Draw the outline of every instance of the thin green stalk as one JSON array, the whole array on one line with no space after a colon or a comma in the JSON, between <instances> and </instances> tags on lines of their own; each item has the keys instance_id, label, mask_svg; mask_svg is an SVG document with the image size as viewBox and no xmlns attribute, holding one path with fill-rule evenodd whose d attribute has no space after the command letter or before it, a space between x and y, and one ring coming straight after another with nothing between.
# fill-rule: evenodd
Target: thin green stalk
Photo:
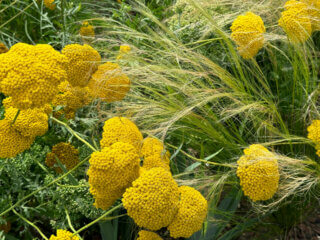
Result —
<instances>
[{"instance_id":1,"label":"thin green stalk","mask_svg":"<svg viewBox=\"0 0 320 240\"><path fill-rule=\"evenodd\" d=\"M11 124L12 125L15 123L20 113L20 109L19 108Z\"/></svg>"},{"instance_id":2,"label":"thin green stalk","mask_svg":"<svg viewBox=\"0 0 320 240\"><path fill-rule=\"evenodd\" d=\"M72 236L76 235L86 229L103 219L110 214L116 210L123 206L122 202L121 204L118 205L108 211L102 215L98 218L81 228L75 232L74 233Z\"/></svg>"},{"instance_id":3,"label":"thin green stalk","mask_svg":"<svg viewBox=\"0 0 320 240\"><path fill-rule=\"evenodd\" d=\"M98 151L98 150L85 140L79 136L76 132L65 123L53 117L51 117L52 120L60 124L61 125L62 125L73 135L79 140L82 142L95 152Z\"/></svg>"},{"instance_id":4,"label":"thin green stalk","mask_svg":"<svg viewBox=\"0 0 320 240\"><path fill-rule=\"evenodd\" d=\"M14 208L12 210L14 213L16 215L31 226L35 229L36 229L38 233L42 236L43 239L48 240L48 239L36 225L28 220L28 219L25 218L17 212L16 212Z\"/></svg>"},{"instance_id":5,"label":"thin green stalk","mask_svg":"<svg viewBox=\"0 0 320 240\"><path fill-rule=\"evenodd\" d=\"M180 152L184 154L186 156L195 161L200 162L201 162L212 165L226 167L233 168L237 168L237 166L236 165L228 164L219 163L215 162L207 161L203 159L199 159L195 157L194 157L191 155L180 149ZM175 146L167 143L165 144L175 149L177 149L179 148Z\"/></svg>"},{"instance_id":6,"label":"thin green stalk","mask_svg":"<svg viewBox=\"0 0 320 240\"><path fill-rule=\"evenodd\" d=\"M71 220L67 209L65 207L66 219L67 217L68 224L70 228L73 232L77 232L76 231L73 226ZM79 239L83 240L79 234L76 235L80 238Z\"/></svg>"},{"instance_id":7,"label":"thin green stalk","mask_svg":"<svg viewBox=\"0 0 320 240\"><path fill-rule=\"evenodd\" d=\"M73 172L89 159L89 157L87 157L87 158L83 160L76 166L68 172L62 175L46 185L34 191L28 195L24 197L13 205L0 214L0 217L4 215L12 210L16 207L18 206L26 200L39 192L45 189L59 181Z\"/></svg>"}]
</instances>

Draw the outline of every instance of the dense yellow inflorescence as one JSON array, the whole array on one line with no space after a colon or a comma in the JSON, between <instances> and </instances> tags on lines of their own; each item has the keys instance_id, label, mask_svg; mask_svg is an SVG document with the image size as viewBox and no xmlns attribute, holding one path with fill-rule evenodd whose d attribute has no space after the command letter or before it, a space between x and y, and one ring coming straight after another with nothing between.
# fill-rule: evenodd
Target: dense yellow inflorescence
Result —
<instances>
[{"instance_id":1,"label":"dense yellow inflorescence","mask_svg":"<svg viewBox=\"0 0 320 240\"><path fill-rule=\"evenodd\" d=\"M63 114L64 114L67 119L71 119L75 117L75 114L77 110L89 104L92 100L92 94L89 88L87 87L76 87L72 86L71 86L67 81L63 82L59 85L59 93L54 99L52 103L55 106L63 106L64 108L58 112L55 114L59 116Z\"/></svg>"},{"instance_id":2,"label":"dense yellow inflorescence","mask_svg":"<svg viewBox=\"0 0 320 240\"><path fill-rule=\"evenodd\" d=\"M69 83L74 86L85 87L88 83L90 79L92 74L96 71L101 61L101 57L99 53L95 49L90 46L86 44L82 45L78 44L71 44L64 47L61 53L66 56L69 61L67 65L67 69L68 79Z\"/></svg>"},{"instance_id":3,"label":"dense yellow inflorescence","mask_svg":"<svg viewBox=\"0 0 320 240\"><path fill-rule=\"evenodd\" d=\"M81 36L86 37L94 37L95 35L94 27L87 21L84 21L82 24L82 25L79 32Z\"/></svg>"},{"instance_id":4,"label":"dense yellow inflorescence","mask_svg":"<svg viewBox=\"0 0 320 240\"><path fill-rule=\"evenodd\" d=\"M313 120L311 125L307 128L308 132L308 138L313 141L316 145L317 153L318 156L320 156L320 120Z\"/></svg>"},{"instance_id":5,"label":"dense yellow inflorescence","mask_svg":"<svg viewBox=\"0 0 320 240\"><path fill-rule=\"evenodd\" d=\"M92 76L88 85L96 98L99 98L107 102L111 102L118 101L122 100L130 89L130 80L126 74L122 73L120 66L116 63L106 62L98 67L98 69Z\"/></svg>"},{"instance_id":6,"label":"dense yellow inflorescence","mask_svg":"<svg viewBox=\"0 0 320 240\"><path fill-rule=\"evenodd\" d=\"M318 0L302 0L300 1L306 4L307 4L307 9L309 17L311 21L312 29L314 31L319 31L320 29L320 1Z\"/></svg>"},{"instance_id":7,"label":"dense yellow inflorescence","mask_svg":"<svg viewBox=\"0 0 320 240\"><path fill-rule=\"evenodd\" d=\"M44 135L48 130L48 116L43 110L43 109L36 108L32 109L21 110L18 116L17 117L16 116L18 109L11 107L5 109L5 117L9 122L13 122L16 117L16 121L12 124L12 127L22 135L26 137L28 137L35 138L35 137Z\"/></svg>"},{"instance_id":8,"label":"dense yellow inflorescence","mask_svg":"<svg viewBox=\"0 0 320 240\"><path fill-rule=\"evenodd\" d=\"M2 43L0 43L0 54L8 52L8 48Z\"/></svg>"},{"instance_id":9,"label":"dense yellow inflorescence","mask_svg":"<svg viewBox=\"0 0 320 240\"><path fill-rule=\"evenodd\" d=\"M9 158L14 157L18 154L21 153L30 148L35 138L25 137L22 135L12 127L11 122L5 119L4 120L0 120L0 158Z\"/></svg>"},{"instance_id":10,"label":"dense yellow inflorescence","mask_svg":"<svg viewBox=\"0 0 320 240\"><path fill-rule=\"evenodd\" d=\"M135 222L138 226L153 230L158 230L169 225L177 214L179 202L179 191L177 183L174 180L170 172L165 170L162 168L153 168L153 169L143 172L139 178L132 183L132 187L127 189L123 196L123 207L127 210L128 214Z\"/></svg>"},{"instance_id":11,"label":"dense yellow inflorescence","mask_svg":"<svg viewBox=\"0 0 320 240\"><path fill-rule=\"evenodd\" d=\"M180 196L179 209L177 214L174 219L168 227L168 229L170 232L170 236L174 238L180 238L178 237L188 238L192 236L192 234L200 230L205 219L207 214L208 204L206 199L202 196L200 192L191 187L186 186L179 187Z\"/></svg>"},{"instance_id":12,"label":"dense yellow inflorescence","mask_svg":"<svg viewBox=\"0 0 320 240\"><path fill-rule=\"evenodd\" d=\"M123 59L122 58L131 51L131 47L127 45L121 45L119 51L119 55L118 53L117 60Z\"/></svg>"},{"instance_id":13,"label":"dense yellow inflorescence","mask_svg":"<svg viewBox=\"0 0 320 240\"><path fill-rule=\"evenodd\" d=\"M56 236L52 235L51 236L49 239L50 240L79 240L79 237L75 236L71 236L74 234L66 230L58 229L57 232Z\"/></svg>"},{"instance_id":14,"label":"dense yellow inflorescence","mask_svg":"<svg viewBox=\"0 0 320 240\"><path fill-rule=\"evenodd\" d=\"M140 236L136 239L139 240L162 240L162 239L157 233L149 231L144 230L140 230L138 234Z\"/></svg>"},{"instance_id":15,"label":"dense yellow inflorescence","mask_svg":"<svg viewBox=\"0 0 320 240\"><path fill-rule=\"evenodd\" d=\"M58 85L67 78L67 76L64 65L67 63L67 58L54 49L50 45L40 44L34 46L22 43L17 43L6 53L0 55L0 90L6 95L12 97L12 102L14 106L20 110L30 108L38 108L42 107L46 104L49 104L58 92Z\"/></svg>"},{"instance_id":16,"label":"dense yellow inflorescence","mask_svg":"<svg viewBox=\"0 0 320 240\"><path fill-rule=\"evenodd\" d=\"M101 208L105 210L111 206L116 200L122 196L126 188L130 187L133 181L139 176L140 160L135 148L130 143L117 142L110 146L102 149L101 152L94 152L91 156L90 161L90 167L87 173L89 177L90 191L93 195L95 199L95 205L97 208Z\"/></svg>"},{"instance_id":17,"label":"dense yellow inflorescence","mask_svg":"<svg viewBox=\"0 0 320 240\"><path fill-rule=\"evenodd\" d=\"M143 137L137 126L131 121L128 119L124 117L113 117L105 122L103 129L102 138L100 142L101 148L108 147L117 142L123 142L132 144L136 149L138 153L139 152L141 143L143 139Z\"/></svg>"},{"instance_id":18,"label":"dense yellow inflorescence","mask_svg":"<svg viewBox=\"0 0 320 240\"><path fill-rule=\"evenodd\" d=\"M56 4L55 3L54 4L55 0L44 0L44 4L46 7L47 8L51 10L54 10L56 8Z\"/></svg>"},{"instance_id":19,"label":"dense yellow inflorescence","mask_svg":"<svg viewBox=\"0 0 320 240\"><path fill-rule=\"evenodd\" d=\"M256 15L251 12L247 12L245 15L239 16L236 18L232 24L231 29L232 32L231 37L235 42L238 46L238 50L240 55L245 59L250 59L254 57L263 46L264 42L264 34L266 30L263 21L260 16Z\"/></svg>"},{"instance_id":20,"label":"dense yellow inflorescence","mask_svg":"<svg viewBox=\"0 0 320 240\"><path fill-rule=\"evenodd\" d=\"M143 168L147 169L148 170L155 167L161 167L165 169L170 171L170 153L164 147L163 143L157 139L148 137L149 138L144 139L142 143L141 152L140 150L140 155L143 159Z\"/></svg>"},{"instance_id":21,"label":"dense yellow inflorescence","mask_svg":"<svg viewBox=\"0 0 320 240\"><path fill-rule=\"evenodd\" d=\"M311 19L309 13L307 4L299 1L293 0L289 0L284 6L286 10L281 13L281 17L279 20L279 26L281 26L287 34L288 38L295 43L304 42L311 36L312 30L312 26Z\"/></svg>"},{"instance_id":22,"label":"dense yellow inflorescence","mask_svg":"<svg viewBox=\"0 0 320 240\"><path fill-rule=\"evenodd\" d=\"M79 162L79 151L73 146L69 143L66 143L62 142L53 146L51 152L47 154L45 162L47 166L51 167L52 168L58 173L62 173L63 171L59 166L57 161L57 157L61 163L65 166L67 170L70 170L76 166Z\"/></svg>"},{"instance_id":23,"label":"dense yellow inflorescence","mask_svg":"<svg viewBox=\"0 0 320 240\"><path fill-rule=\"evenodd\" d=\"M253 201L260 201L267 200L273 197L276 192L278 188L279 181L279 177L278 162L275 155L259 144L253 144L248 148L244 150L244 155L237 161L238 165L237 171L237 175L240 179L240 184L245 195L249 197Z\"/></svg>"}]
</instances>

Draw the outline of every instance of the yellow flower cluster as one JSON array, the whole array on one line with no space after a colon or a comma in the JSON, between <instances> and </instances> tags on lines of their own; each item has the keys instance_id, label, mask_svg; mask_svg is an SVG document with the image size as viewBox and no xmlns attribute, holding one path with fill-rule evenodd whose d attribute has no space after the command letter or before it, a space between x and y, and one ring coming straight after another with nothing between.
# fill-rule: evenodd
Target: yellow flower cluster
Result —
<instances>
[{"instance_id":1,"label":"yellow flower cluster","mask_svg":"<svg viewBox=\"0 0 320 240\"><path fill-rule=\"evenodd\" d=\"M106 62L98 67L98 70L93 74L88 86L89 86L95 97L97 97L105 101L110 102L118 101L122 100L130 89L130 81L127 75L121 72L120 66L116 63Z\"/></svg>"},{"instance_id":2,"label":"yellow flower cluster","mask_svg":"<svg viewBox=\"0 0 320 240\"><path fill-rule=\"evenodd\" d=\"M162 240L162 238L156 233L144 230L142 230L138 232L139 236L137 239L138 240Z\"/></svg>"},{"instance_id":3,"label":"yellow flower cluster","mask_svg":"<svg viewBox=\"0 0 320 240\"><path fill-rule=\"evenodd\" d=\"M74 86L85 87L88 83L90 79L92 74L97 70L98 66L101 61L101 57L99 53L95 49L90 46L86 44L82 45L78 44L72 44L65 46L62 50L62 54L66 56L69 61L67 65L67 69L68 79L69 83Z\"/></svg>"},{"instance_id":4,"label":"yellow flower cluster","mask_svg":"<svg viewBox=\"0 0 320 240\"><path fill-rule=\"evenodd\" d=\"M131 47L127 45L121 45L119 51L119 55L118 53L117 60L123 59L122 58L131 51Z\"/></svg>"},{"instance_id":5,"label":"yellow flower cluster","mask_svg":"<svg viewBox=\"0 0 320 240\"><path fill-rule=\"evenodd\" d=\"M168 229L170 232L170 236L174 238L180 238L178 237L188 238L192 236L192 234L200 230L205 219L206 218L208 205L206 199L202 196L200 192L191 187L186 186L179 187L180 196L179 209L177 214L173 220L168 227Z\"/></svg>"},{"instance_id":6,"label":"yellow flower cluster","mask_svg":"<svg viewBox=\"0 0 320 240\"><path fill-rule=\"evenodd\" d=\"M254 57L263 46L264 42L264 35L263 35L266 30L263 21L260 16L256 15L252 12L248 12L244 15L238 16L232 24L231 29L232 33L231 36L232 40L234 40L238 46L238 50L240 55L245 59L250 59Z\"/></svg>"},{"instance_id":7,"label":"yellow flower cluster","mask_svg":"<svg viewBox=\"0 0 320 240\"><path fill-rule=\"evenodd\" d=\"M66 230L58 229L57 232L56 236L52 235L51 236L49 239L50 240L80 240L79 237L75 236L72 237L73 234L70 232Z\"/></svg>"},{"instance_id":8,"label":"yellow flower cluster","mask_svg":"<svg viewBox=\"0 0 320 240\"><path fill-rule=\"evenodd\" d=\"M117 142L121 142L128 143L132 144L136 149L137 152L139 152L141 143L143 139L143 137L141 133L137 127L133 122L128 119L124 117L113 117L105 122L103 129L103 131L102 138L100 142L101 148L103 148L108 147Z\"/></svg>"},{"instance_id":9,"label":"yellow flower cluster","mask_svg":"<svg viewBox=\"0 0 320 240\"><path fill-rule=\"evenodd\" d=\"M281 26L287 34L290 41L296 43L300 42L304 42L311 36L312 30L312 25L307 4L303 2L295 0L289 0L284 6L286 10L281 13L281 17L279 20L279 26Z\"/></svg>"},{"instance_id":10,"label":"yellow flower cluster","mask_svg":"<svg viewBox=\"0 0 320 240\"><path fill-rule=\"evenodd\" d=\"M22 135L26 137L35 138L35 137L44 135L48 130L48 116L43 110L43 109L36 108L32 109L21 110L14 123L14 120L18 111L19 110L13 107L10 107L5 109L5 119L12 123L12 127Z\"/></svg>"},{"instance_id":11,"label":"yellow flower cluster","mask_svg":"<svg viewBox=\"0 0 320 240\"><path fill-rule=\"evenodd\" d=\"M61 163L69 170L75 167L79 162L79 153L77 149L69 143L66 143L62 142L53 146L51 152L47 154L45 162L47 166L51 167L52 168L58 173L63 173L62 169L58 166L57 159L55 158L58 158Z\"/></svg>"},{"instance_id":12,"label":"yellow flower cluster","mask_svg":"<svg viewBox=\"0 0 320 240\"><path fill-rule=\"evenodd\" d=\"M18 154L30 148L34 140L34 138L30 137L26 137L22 135L12 127L11 122L5 119L1 120L0 121L0 158L9 158L14 157Z\"/></svg>"},{"instance_id":13,"label":"yellow flower cluster","mask_svg":"<svg viewBox=\"0 0 320 240\"><path fill-rule=\"evenodd\" d=\"M55 106L64 106L64 108L55 114L59 116L63 114L64 114L67 119L71 119L75 117L75 112L76 114L77 109L81 108L89 104L92 100L92 95L90 89L87 87L75 87L68 83L68 81L63 81L59 86L59 92L60 92L55 98L52 103Z\"/></svg>"},{"instance_id":14,"label":"yellow flower cluster","mask_svg":"<svg viewBox=\"0 0 320 240\"><path fill-rule=\"evenodd\" d=\"M154 168L150 170L143 172L139 178L132 183L132 187L128 188L123 196L123 205L127 211L129 216L134 219L135 223L139 226L152 230L158 230L169 225L171 223L178 211L179 199L179 192L177 183L174 180L170 172L165 170L162 168Z\"/></svg>"},{"instance_id":15,"label":"yellow flower cluster","mask_svg":"<svg viewBox=\"0 0 320 240\"><path fill-rule=\"evenodd\" d=\"M90 191L93 195L95 199L95 206L104 210L110 207L117 199L121 197L124 192L139 175L140 160L136 150L131 144L122 142L117 142L109 147L105 147L99 152L94 152L89 160L90 164L88 172L89 177Z\"/></svg>"},{"instance_id":16,"label":"yellow flower cluster","mask_svg":"<svg viewBox=\"0 0 320 240\"><path fill-rule=\"evenodd\" d=\"M157 139L148 137L143 140L142 146L140 151L140 155L143 159L143 168L147 170L148 170L155 167L161 167L169 171L170 171L170 152L165 150L163 143Z\"/></svg>"},{"instance_id":17,"label":"yellow flower cluster","mask_svg":"<svg viewBox=\"0 0 320 240\"><path fill-rule=\"evenodd\" d=\"M68 63L67 58L54 49L50 45L40 44L34 46L22 43L17 43L6 53L0 55L0 90L6 95L12 97L12 102L15 107L21 110L29 108L39 108L50 103L58 92L58 85L67 78L67 76L64 65Z\"/></svg>"},{"instance_id":18,"label":"yellow flower cluster","mask_svg":"<svg viewBox=\"0 0 320 240\"><path fill-rule=\"evenodd\" d=\"M304 3L307 4L307 8L309 16L311 21L312 29L314 31L319 31L320 29L320 1L318 0L300 0Z\"/></svg>"},{"instance_id":19,"label":"yellow flower cluster","mask_svg":"<svg viewBox=\"0 0 320 240\"><path fill-rule=\"evenodd\" d=\"M8 52L8 48L2 43L0 43L0 54Z\"/></svg>"},{"instance_id":20,"label":"yellow flower cluster","mask_svg":"<svg viewBox=\"0 0 320 240\"><path fill-rule=\"evenodd\" d=\"M244 155L239 158L238 162L237 174L240 179L240 184L245 195L249 197L253 201L267 200L273 197L277 190L278 189L279 177L278 163L275 155L259 144L253 144L248 148L244 150Z\"/></svg>"},{"instance_id":21,"label":"yellow flower cluster","mask_svg":"<svg viewBox=\"0 0 320 240\"><path fill-rule=\"evenodd\" d=\"M308 132L308 138L313 141L316 145L317 153L318 156L320 156L320 120L313 120L311 125L307 128Z\"/></svg>"},{"instance_id":22,"label":"yellow flower cluster","mask_svg":"<svg viewBox=\"0 0 320 240\"><path fill-rule=\"evenodd\" d=\"M56 8L56 4L53 2L56 0L44 0L44 4L48 9L53 10Z\"/></svg>"},{"instance_id":23,"label":"yellow flower cluster","mask_svg":"<svg viewBox=\"0 0 320 240\"><path fill-rule=\"evenodd\" d=\"M84 21L82 24L81 28L80 29L80 35L84 37L94 37L95 35L94 27L87 21Z\"/></svg>"}]
</instances>

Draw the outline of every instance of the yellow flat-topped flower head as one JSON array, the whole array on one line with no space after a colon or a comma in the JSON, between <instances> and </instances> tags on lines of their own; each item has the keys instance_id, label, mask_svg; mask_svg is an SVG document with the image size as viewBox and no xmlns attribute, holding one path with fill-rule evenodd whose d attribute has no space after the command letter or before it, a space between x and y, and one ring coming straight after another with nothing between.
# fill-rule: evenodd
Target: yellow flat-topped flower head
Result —
<instances>
[{"instance_id":1,"label":"yellow flat-topped flower head","mask_svg":"<svg viewBox=\"0 0 320 240\"><path fill-rule=\"evenodd\" d=\"M57 232L56 236L52 235L50 236L49 240L79 240L79 237L75 236L71 236L74 234L66 230L58 229Z\"/></svg>"},{"instance_id":2,"label":"yellow flat-topped flower head","mask_svg":"<svg viewBox=\"0 0 320 240\"><path fill-rule=\"evenodd\" d=\"M162 240L162 239L157 233L149 231L144 230L140 230L138 234L140 236L136 239L139 240Z\"/></svg>"},{"instance_id":3,"label":"yellow flat-topped flower head","mask_svg":"<svg viewBox=\"0 0 320 240\"><path fill-rule=\"evenodd\" d=\"M87 21L84 21L82 24L82 25L79 32L81 36L86 37L94 37L95 35L94 27Z\"/></svg>"}]
</instances>

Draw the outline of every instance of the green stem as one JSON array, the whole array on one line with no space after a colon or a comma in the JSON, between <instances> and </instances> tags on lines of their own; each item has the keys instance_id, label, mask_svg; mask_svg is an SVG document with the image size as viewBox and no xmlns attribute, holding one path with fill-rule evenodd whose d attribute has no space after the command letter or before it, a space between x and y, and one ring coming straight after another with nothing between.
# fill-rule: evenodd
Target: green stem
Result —
<instances>
[{"instance_id":1,"label":"green stem","mask_svg":"<svg viewBox=\"0 0 320 240\"><path fill-rule=\"evenodd\" d=\"M77 232L76 231L73 226L68 212L66 208L65 209L66 216L67 218L68 224L70 228L73 232ZM83 240L79 234L76 235L80 238L79 239Z\"/></svg>"},{"instance_id":2,"label":"green stem","mask_svg":"<svg viewBox=\"0 0 320 240\"><path fill-rule=\"evenodd\" d=\"M76 166L68 172L62 175L46 185L34 191L28 195L24 197L13 205L0 214L0 217L4 215L12 210L16 207L18 206L26 200L39 192L45 189L59 181L70 174L78 168L90 158L88 156L87 158L83 160Z\"/></svg>"},{"instance_id":3,"label":"green stem","mask_svg":"<svg viewBox=\"0 0 320 240\"><path fill-rule=\"evenodd\" d=\"M76 132L65 123L53 117L51 117L52 120L60 124L61 125L62 125L73 135L79 140L89 147L89 148L95 152L98 151L98 150L85 140L79 136Z\"/></svg>"},{"instance_id":4,"label":"green stem","mask_svg":"<svg viewBox=\"0 0 320 240\"><path fill-rule=\"evenodd\" d=\"M200 162L201 162L212 165L226 167L233 168L237 168L237 166L232 164L226 164L214 162L208 161L203 159L199 159L195 157L194 157L191 155L180 149L180 153L181 152L186 156L190 158L195 161ZM179 148L175 146L167 143L165 144L175 149L177 149Z\"/></svg>"},{"instance_id":5,"label":"green stem","mask_svg":"<svg viewBox=\"0 0 320 240\"><path fill-rule=\"evenodd\" d=\"M12 125L15 123L20 113L20 109L19 108L11 124Z\"/></svg>"},{"instance_id":6,"label":"green stem","mask_svg":"<svg viewBox=\"0 0 320 240\"><path fill-rule=\"evenodd\" d=\"M12 210L14 213L16 215L31 226L35 229L36 229L38 233L42 236L43 239L48 240L48 239L36 225L31 222L27 219L25 218L17 212L16 213L15 209L12 209Z\"/></svg>"},{"instance_id":7,"label":"green stem","mask_svg":"<svg viewBox=\"0 0 320 240\"><path fill-rule=\"evenodd\" d=\"M108 215L110 214L121 207L122 207L123 204L122 203L118 205L108 211L102 215L98 218L81 228L75 232L74 232L73 236L76 235L86 229L103 219Z\"/></svg>"}]
</instances>

